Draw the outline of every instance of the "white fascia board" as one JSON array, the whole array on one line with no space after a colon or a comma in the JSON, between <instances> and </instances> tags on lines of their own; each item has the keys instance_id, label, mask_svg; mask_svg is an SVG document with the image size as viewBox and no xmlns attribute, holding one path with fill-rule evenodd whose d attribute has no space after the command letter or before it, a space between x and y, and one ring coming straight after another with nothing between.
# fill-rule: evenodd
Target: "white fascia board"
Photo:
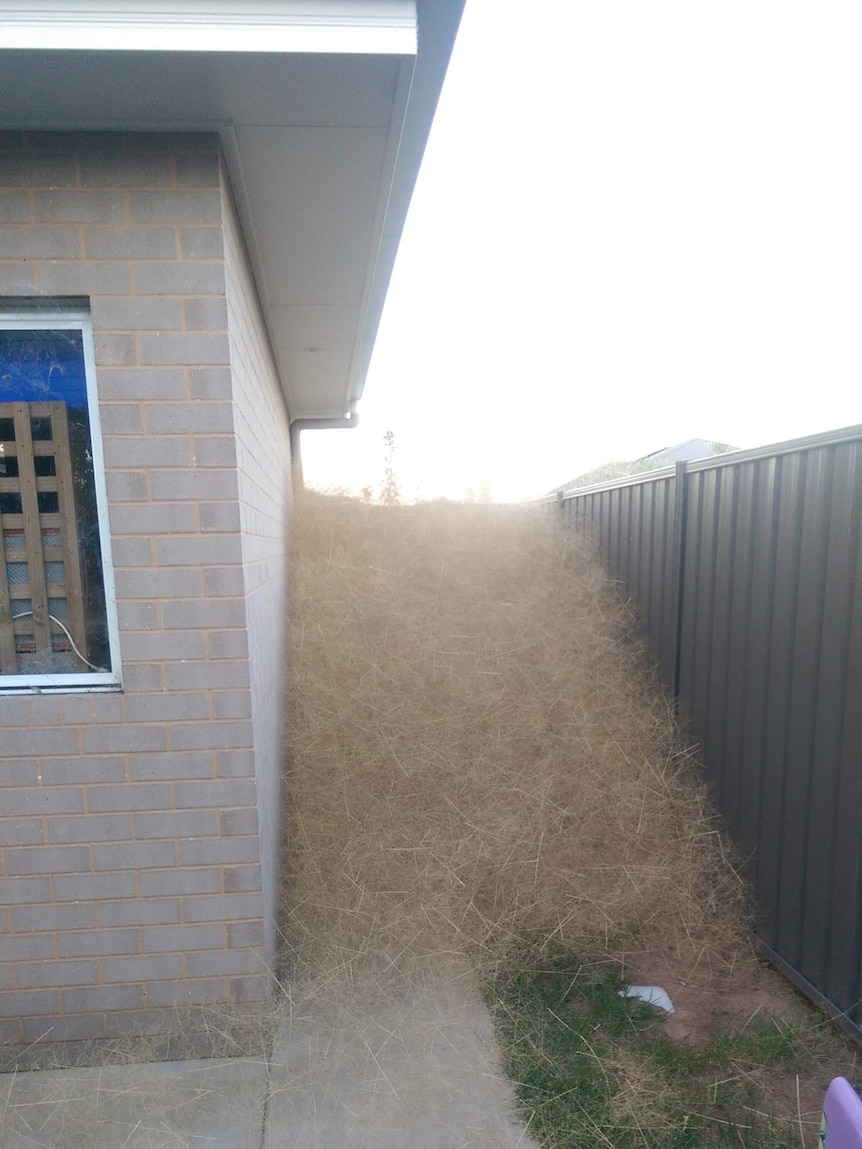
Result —
<instances>
[{"instance_id":1,"label":"white fascia board","mask_svg":"<svg viewBox=\"0 0 862 1149\"><path fill-rule=\"evenodd\" d=\"M363 293L361 322L358 328L350 368L345 410L353 411L362 395L386 296L410 202L466 0L417 0L417 9L420 49L417 60L411 63L412 77L403 127L398 143L394 177L388 187L382 231L378 236Z\"/></svg>"},{"instance_id":2,"label":"white fascia board","mask_svg":"<svg viewBox=\"0 0 862 1149\"><path fill-rule=\"evenodd\" d=\"M0 0L0 49L133 51L248 52L415 55L417 49L416 0L64 0Z\"/></svg>"}]
</instances>

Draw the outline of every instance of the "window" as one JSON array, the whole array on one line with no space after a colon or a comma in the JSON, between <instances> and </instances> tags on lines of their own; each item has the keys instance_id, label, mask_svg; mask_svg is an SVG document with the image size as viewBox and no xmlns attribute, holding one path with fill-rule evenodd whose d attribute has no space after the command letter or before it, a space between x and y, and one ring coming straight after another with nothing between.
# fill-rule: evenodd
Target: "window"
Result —
<instances>
[{"instance_id":1,"label":"window","mask_svg":"<svg viewBox=\"0 0 862 1149\"><path fill-rule=\"evenodd\" d=\"M86 311L37 311L0 314L0 559L0 690L105 686L119 683L118 642L90 321Z\"/></svg>"}]
</instances>

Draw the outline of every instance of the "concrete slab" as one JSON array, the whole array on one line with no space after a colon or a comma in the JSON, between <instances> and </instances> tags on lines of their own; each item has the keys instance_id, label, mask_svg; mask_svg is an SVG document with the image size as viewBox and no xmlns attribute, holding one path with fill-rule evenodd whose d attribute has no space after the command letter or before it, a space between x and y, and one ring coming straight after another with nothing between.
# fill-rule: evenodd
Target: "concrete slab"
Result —
<instances>
[{"instance_id":1,"label":"concrete slab","mask_svg":"<svg viewBox=\"0 0 862 1149\"><path fill-rule=\"evenodd\" d=\"M271 1060L205 1060L0 1075L0 1149L536 1149L535 1143L513 1117L512 1087L502 1074L491 1019L467 970L444 965L376 1000L311 1001L285 1019Z\"/></svg>"},{"instance_id":2,"label":"concrete slab","mask_svg":"<svg viewBox=\"0 0 862 1149\"><path fill-rule=\"evenodd\" d=\"M5 1149L202 1149L260 1149L268 1081L267 1066L263 1060L203 1060L0 1075L0 1148Z\"/></svg>"},{"instance_id":3,"label":"concrete slab","mask_svg":"<svg viewBox=\"0 0 862 1149\"><path fill-rule=\"evenodd\" d=\"M264 1149L300 1146L305 1149L527 1149L536 1149L535 1143L513 1117L512 1086L502 1074L491 1019L468 975L442 968L418 985L404 986L388 1000L319 1005L285 1025L273 1055Z\"/></svg>"}]
</instances>

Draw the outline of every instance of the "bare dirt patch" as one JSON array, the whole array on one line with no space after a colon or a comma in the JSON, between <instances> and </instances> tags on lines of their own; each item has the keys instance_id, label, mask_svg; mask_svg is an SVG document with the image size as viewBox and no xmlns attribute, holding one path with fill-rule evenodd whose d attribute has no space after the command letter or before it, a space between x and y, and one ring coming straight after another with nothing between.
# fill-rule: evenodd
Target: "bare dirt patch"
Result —
<instances>
[{"instance_id":1,"label":"bare dirt patch","mask_svg":"<svg viewBox=\"0 0 862 1149\"><path fill-rule=\"evenodd\" d=\"M798 1036L801 1063L787 1070L768 1069L744 1063L735 1066L733 1071L748 1078L756 1089L756 1112L781 1115L799 1128L801 1145L814 1144L819 1128L824 1094L831 1080L840 1075L848 1077L859 1088L859 1049L841 1034L836 1025L801 996L782 975L757 958L738 971L725 971L723 977L708 969L704 977L689 955L653 953L640 956L640 964L627 964L628 975L638 984L658 984L667 990L676 1011L669 1015L657 1012L656 1028L673 1041L704 1047L718 1032L728 1029L743 1030L752 1023L768 1021L779 1033L784 1029Z\"/></svg>"}]
</instances>

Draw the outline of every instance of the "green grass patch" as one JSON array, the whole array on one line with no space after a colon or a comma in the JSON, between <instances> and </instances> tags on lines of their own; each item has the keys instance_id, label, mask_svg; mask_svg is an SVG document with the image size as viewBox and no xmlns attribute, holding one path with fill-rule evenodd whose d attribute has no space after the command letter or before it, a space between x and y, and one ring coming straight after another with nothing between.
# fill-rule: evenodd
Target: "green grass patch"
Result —
<instances>
[{"instance_id":1,"label":"green grass patch","mask_svg":"<svg viewBox=\"0 0 862 1149\"><path fill-rule=\"evenodd\" d=\"M649 1006L619 996L625 983L618 965L580 959L560 951L537 970L502 979L489 997L510 1078L514 1081L521 1117L539 1143L552 1149L594 1149L598 1146L626 1149L684 1149L703 1146L747 1149L800 1149L799 1131L791 1126L788 1113L774 1117L769 1111L770 1082L797 1071L808 1060L810 1034L776 1019L726 1020L703 1045L674 1042L663 1033L659 1012Z\"/></svg>"}]
</instances>

